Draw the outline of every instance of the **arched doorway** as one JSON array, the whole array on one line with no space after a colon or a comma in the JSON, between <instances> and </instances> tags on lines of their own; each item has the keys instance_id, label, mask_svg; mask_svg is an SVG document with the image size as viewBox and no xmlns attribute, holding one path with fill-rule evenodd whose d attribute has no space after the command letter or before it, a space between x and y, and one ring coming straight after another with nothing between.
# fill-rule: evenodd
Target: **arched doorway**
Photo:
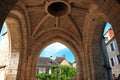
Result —
<instances>
[{"instance_id":1,"label":"arched doorway","mask_svg":"<svg viewBox=\"0 0 120 80\"><path fill-rule=\"evenodd\" d=\"M8 35L6 41L9 41L3 46L7 46L7 48L4 48L8 57L7 56L8 61L7 59L6 70L4 80L18 80L18 77L16 76L20 76L20 71L21 73L20 69L22 68L19 66L23 65L21 58L22 56L23 58L23 54L25 54L27 50L25 47L25 45L27 45L26 41L27 42L25 35L26 36L28 36L24 34L26 34L26 28L24 26L25 26L25 22L24 22L25 20L22 13L18 10L12 9L14 10L11 10L5 21L7 27L5 28L7 28L7 32L6 32L2 35L4 36ZM22 28L24 27L24 29ZM24 36L24 40L23 38ZM2 51L1 49L0 51Z\"/></svg>"},{"instance_id":2,"label":"arched doorway","mask_svg":"<svg viewBox=\"0 0 120 80\"><path fill-rule=\"evenodd\" d=\"M102 69L100 70L104 70L102 71L96 71L94 72L100 76L96 76L95 79L98 79L98 77L102 79L99 80L104 80L104 79L108 80L112 80L112 76L111 69L109 61L108 53L107 52L105 42L103 37L103 33L105 26L106 22L101 22L96 25L94 26L96 27L95 30L94 37L93 50L94 54L93 52L94 66L94 68L97 70ZM100 72L101 75L99 75Z\"/></svg>"},{"instance_id":3,"label":"arched doorway","mask_svg":"<svg viewBox=\"0 0 120 80\"><path fill-rule=\"evenodd\" d=\"M119 48L120 44L119 46L120 41L119 38L120 38L119 33L120 35L119 31L120 33L119 28L119 23L120 25L119 20L120 19L119 12L120 14L119 9L120 11L119 5L116 0L104 1L106 0L94 0L100 8L99 10L101 11L101 10L105 13L109 20L114 26L115 27L113 27L115 31L116 37L118 44L119 49L120 47ZM29 48L31 51L27 50L29 51L27 52L26 48L25 51L26 52L22 51L24 52L22 53L29 53L23 56L22 55L23 61L20 57L21 61L20 59L21 62L19 66L20 68L19 73L20 71L20 75L19 75L21 80L24 80L25 78L29 80L30 79L29 77L29 69L31 72L33 70L32 74L34 73L34 68L32 68L32 70L30 65L30 70L29 67L26 66L27 65L29 66L30 63L28 63L30 59L31 61L31 65L32 63L32 60L36 58L37 57L33 58L33 57L35 53L33 53L31 57L31 53L32 53L32 50L34 51L33 52L35 52L33 49L32 49ZM98 69L98 68L94 70L94 65L93 65L94 60L91 60L94 58L90 57L86 57L86 54L85 56L86 58L84 59L87 61L83 61L88 63L92 66L83 66L85 67L84 72L86 72L85 78L83 79L82 80L86 79L87 78L88 78L87 76L93 77L97 75L97 76L99 80L99 74L95 74L94 72L98 73L96 72ZM76 53L78 52L78 54L80 54L79 52L83 52L81 51L83 50L79 51L79 49L80 48L76 47L76 43L73 41L72 40L69 44L69 45L73 44L75 44L71 46L73 47L72 50L74 47L78 50L74 50L74 51L78 51ZM36 39L35 42L38 43L43 43L38 46L43 45L46 43L46 39L45 37L42 41L40 40L36 42ZM87 49L86 53L88 53L92 50L88 50L87 51L88 47L92 47L93 46L87 45L86 46L85 43L83 43L85 46L84 47L86 51ZM1 17L1 20L2 18L1 24L4 19L6 17L3 15L6 15L8 13L5 9L5 12L4 9L2 9L5 14L2 14L4 17ZM88 38L87 40L86 38L87 37L92 38L88 36L85 36L84 35L86 34L84 33L83 32L85 31L81 32L84 34L82 36L84 36L85 37L85 39L83 38L83 41L86 40L86 42L87 42ZM80 30L81 28L83 31L82 27L81 27L82 25L81 24L85 22L82 22L80 23L78 22L81 26L80 26ZM73 29L73 26L71 29L73 32L75 31L77 33L76 29ZM26 69L28 69L28 75L27 73L27 75L23 72L27 71ZM30 42L31 44L34 39L30 39L30 40L29 44ZM99 51L101 48L99 49L97 48L99 48L98 46L96 49L95 46L93 47L97 50L98 49ZM83 17L79 19L81 19L81 21L85 21L82 19L85 17ZM5 5L1 5L2 7L6 9L4 6ZM75 15L74 14L75 18L76 20L77 18L77 16ZM69 41L74 39L73 36ZM68 28L66 26L67 31L68 30L71 28ZM30 46L30 47L35 48L36 48L39 46L35 47ZM72 21L75 27L76 24L74 24L74 21ZM22 46L22 50L23 49L26 47L24 45L24 48ZM101 44L93 44L96 45L96 46L99 45ZM38 35L36 36L42 37L40 36L39 35L42 35L40 34ZM31 6L25 6L28 8ZM76 41L79 43L79 41L82 41L80 40ZM99 39L98 41L96 40L95 42L99 42ZM10 7L8 2L8 5L11 9L11 6ZM88 10L85 9L86 13ZM45 28L47 27L42 27L42 29ZM96 32L95 34L100 34ZM88 56L90 55L91 57L91 54L88 54ZM82 7L83 11L85 10ZM75 36L76 36L76 34L72 35ZM3 3L4 4L5 4L4 0ZM37 6L33 6L31 7L35 7ZM77 26L77 29L79 32L78 28ZM93 32L95 31L91 32L91 33L95 33ZM45 40L45 42L41 42L43 41ZM23 68L24 66L25 68L24 70ZM32 77L32 79L34 79L33 76ZM22 43L22 44L23 45L25 43ZM93 69L90 71L88 70ZM79 2L80 1L76 2L79 3ZM97 12L96 10L95 14ZM78 16L79 14L79 13L77 14ZM44 17L43 21L45 19ZM73 20L72 17L71 20ZM95 21L95 19L92 20ZM49 31L49 30L50 29L46 30ZM66 40L62 41L65 42L65 41ZM27 43L27 41L24 42ZM33 64L32 67L34 66L35 67ZM88 1L88 3L87 6L89 3ZM36 22L35 19L34 21ZM90 20L86 21L87 22ZM105 22L107 21L106 19ZM102 59L97 59L100 60ZM12 5L14 4L10 4ZM29 10L31 10L30 8ZM77 21L79 21L78 19ZM55 29L54 31L56 31ZM49 36L51 36L50 34ZM67 38L69 38L68 36ZM24 41L20 41L22 42ZM35 43L33 42L33 44ZM88 43L89 45L89 41ZM79 72L81 72L80 70ZM70 16L69 17L70 19ZM58 18L57 19L58 21ZM77 37L78 39L78 36ZM67 44L67 41L66 42ZM79 58L78 59L79 61ZM96 65L95 66L96 68Z\"/></svg>"},{"instance_id":4,"label":"arched doorway","mask_svg":"<svg viewBox=\"0 0 120 80\"><path fill-rule=\"evenodd\" d=\"M35 45L39 45L34 47L38 47L34 49L34 52L32 52L32 55L35 55L30 57L34 57L33 58L32 64L33 63L32 65L34 65L32 69L34 73L35 74L36 73L36 69L37 63L36 63L38 59L39 54L40 56L40 51L41 53L43 49L50 44L54 43L55 42L59 42L68 46L74 54L76 59L77 70L78 70L77 76L77 80L78 80L83 78L82 74L83 76L82 72L83 74L82 70L83 70L82 66L83 68L82 61L81 59L83 58L79 58L81 57L76 55L81 55L79 54L83 52L81 50L79 46L78 48L80 49L78 50L77 51L75 47L74 49L75 45L71 43L70 42L72 41L68 42L70 41L63 37L62 39L62 36L57 35L59 36L56 35L58 34L54 34L52 38L51 37L47 37L48 39L44 42L41 43L38 41L40 40L34 41L39 43L40 44L37 44ZM33 78L35 78L35 75L34 76L33 74ZM49 33L55 33L53 32L55 31L51 32ZM45 34L47 34L46 32ZM42 36L44 36L43 34ZM77 48L77 45L76 46ZM81 52L78 52L79 51Z\"/></svg>"},{"instance_id":5,"label":"arched doorway","mask_svg":"<svg viewBox=\"0 0 120 80\"><path fill-rule=\"evenodd\" d=\"M13 22L15 21L11 19L11 20L10 22L8 18L7 18L3 26L3 30L4 29L2 34L2 38L0 47L1 47L0 53L2 53L4 54L0 54L0 57L4 59L0 61L3 61L0 63L3 63L4 69L4 79L2 80L9 80L7 79L12 80L16 80L16 78L18 70L19 59L20 55L18 54L20 54L19 50L16 49L12 46L14 45L19 45L19 37L15 39L16 36L19 36L17 34L17 27L16 25L15 27L16 22ZM11 28L14 28L15 30L16 28L16 30L11 31ZM14 23L14 26L12 27L11 26L11 23L13 25ZM12 35L14 34L15 31L16 33L16 35ZM13 42L12 44L13 41L11 40L15 40L14 44ZM16 46L18 47L20 46Z\"/></svg>"},{"instance_id":6,"label":"arched doorway","mask_svg":"<svg viewBox=\"0 0 120 80\"><path fill-rule=\"evenodd\" d=\"M76 63L74 55L70 49L66 46L65 45L60 43L61 42L56 42L51 44L50 44L44 49L43 50L40 54L38 58L37 65L36 74L38 79L39 78L52 79L54 80L59 79L63 79L61 80L65 79L76 80L77 72ZM59 69L59 72L56 72L56 70L58 71ZM67 70L67 71L64 70L68 69Z\"/></svg>"},{"instance_id":7,"label":"arched doorway","mask_svg":"<svg viewBox=\"0 0 120 80\"><path fill-rule=\"evenodd\" d=\"M10 41L8 37L9 33L8 35L8 30L6 25L4 22L2 29L2 30L0 34L0 53L3 53L1 54L0 55L0 59L1 57L0 64L1 62L0 67L0 79L2 80L6 79L6 75L9 63L10 55L10 47L9 49L10 43L9 45Z\"/></svg>"}]
</instances>

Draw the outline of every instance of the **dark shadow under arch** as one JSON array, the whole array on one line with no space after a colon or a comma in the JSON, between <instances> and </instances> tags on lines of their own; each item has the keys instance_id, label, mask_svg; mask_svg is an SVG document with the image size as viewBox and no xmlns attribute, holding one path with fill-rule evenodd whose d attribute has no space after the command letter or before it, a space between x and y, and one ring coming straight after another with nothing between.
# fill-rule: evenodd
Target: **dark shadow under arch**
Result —
<instances>
[{"instance_id":1,"label":"dark shadow under arch","mask_svg":"<svg viewBox=\"0 0 120 80\"><path fill-rule=\"evenodd\" d=\"M95 29L93 41L93 57L94 65L95 75L97 75L93 77L95 77L95 80L112 80L111 67L110 69L109 63L108 56L106 52L105 41L104 43L103 33L106 22L99 22L95 25Z\"/></svg>"}]
</instances>

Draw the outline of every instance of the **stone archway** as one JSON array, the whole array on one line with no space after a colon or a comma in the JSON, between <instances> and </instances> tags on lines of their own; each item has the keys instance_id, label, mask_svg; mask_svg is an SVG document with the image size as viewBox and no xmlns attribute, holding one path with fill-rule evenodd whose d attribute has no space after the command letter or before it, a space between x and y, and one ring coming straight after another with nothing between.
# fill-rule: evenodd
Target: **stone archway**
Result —
<instances>
[{"instance_id":1,"label":"stone archway","mask_svg":"<svg viewBox=\"0 0 120 80\"><path fill-rule=\"evenodd\" d=\"M118 1L116 0L112 0L108 1L104 0L99 1L95 0L94 1L97 5L102 11L106 16L108 19L107 21L110 22L113 28L115 34L115 38L117 42L119 50L120 50L120 35L119 37L120 33L120 27L119 29L120 23L120 5Z\"/></svg>"},{"instance_id":2,"label":"stone archway","mask_svg":"<svg viewBox=\"0 0 120 80\"><path fill-rule=\"evenodd\" d=\"M20 72L21 65L23 65L22 60L21 60L24 54L26 54L27 49L26 48L25 46L27 45L27 41L26 37L27 39L26 29L26 25L25 20L23 14L18 10L14 9L11 11L10 12L6 19L6 23L8 27L9 32L10 46L10 53L9 58L10 58L7 70L6 76L6 80L17 80L18 77L16 76L19 76Z\"/></svg>"},{"instance_id":3,"label":"stone archway","mask_svg":"<svg viewBox=\"0 0 120 80\"><path fill-rule=\"evenodd\" d=\"M67 34L63 33L63 32L58 30L58 31L53 31L55 30L48 32L47 32L43 35L41 35L45 37L44 38L40 38L35 41L34 45L34 49L29 57L30 57L29 62L30 60L29 64L30 62L32 67L31 68L31 73L29 73L29 76L31 76L31 80L35 79L36 67L37 61L40 51L42 51L45 47L51 43L56 42L56 41L64 44L70 48L73 52L76 58L77 62L78 76L78 80L81 79L85 78L82 76L84 75L83 68L82 57L80 56L83 52L82 53L82 48L80 48L80 45L76 44L76 41L75 40L71 40L71 39L65 37L68 37ZM49 33L55 33L51 36L46 38L46 37L44 36L49 35ZM57 32L57 33L62 32L60 33L65 35L63 36L59 34L54 34ZM30 70L29 68L28 72ZM32 76L31 74L32 72Z\"/></svg>"},{"instance_id":4,"label":"stone archway","mask_svg":"<svg viewBox=\"0 0 120 80\"><path fill-rule=\"evenodd\" d=\"M10 48L10 42L8 30L6 23L4 21L4 23L0 36L0 54L1 52L0 57L0 79L2 80L6 79L6 76L7 70L9 66L8 67L9 63L9 60L11 55L10 51L11 53Z\"/></svg>"},{"instance_id":5,"label":"stone archway","mask_svg":"<svg viewBox=\"0 0 120 80\"><path fill-rule=\"evenodd\" d=\"M116 0L108 0L110 1L104 0L87 0L83 2L81 1L83 0L70 0L70 2L74 2L69 5L74 6L78 6L73 8L71 14L66 17L66 18L62 18L61 21L64 21L61 28L59 27L59 22L60 18L50 18L48 14L47 16L43 8L45 1L44 0L40 0L43 5L39 5L38 2L33 2L33 5L31 5L33 0L27 1L27 0L22 3L17 3L17 9L16 7L13 9L17 10L21 10L20 6L18 9L18 4L21 5L24 10L20 11L24 16L22 16L18 16L22 14L18 14L17 21L20 23L18 33L20 33L21 44L21 53L17 80L30 80L30 78L32 79L34 80L34 75L33 75L30 77L29 76L34 73L35 68L35 64L32 63L36 61L35 59L38 53L42 46L43 45L47 42L52 39L59 40L62 42L69 43L66 45L72 45L70 46L76 49L75 51L81 52L79 53L83 55L78 55L78 57L82 58L80 61L82 66L82 70L80 74L81 77L82 74L82 78L80 77L80 79L85 80L93 80L98 79L94 76L97 76L99 80L99 74L95 74L98 69L93 68L95 67L94 62L95 61L93 57L94 55L92 54L93 50L92 48L95 47L92 42L94 41L94 34L96 29L95 29L95 25L99 25L99 21L95 22L96 20L93 15L99 16L101 14L96 14L97 11L91 14L94 14L90 17L89 17L85 14L90 14L95 7L94 8L95 5L99 7L98 11L100 11L106 15L107 16L107 20L104 20L103 23L107 21L109 21L113 26L113 27L115 34L115 38L117 39L118 47L120 46L120 39L119 41L120 35L120 27L119 29L120 23L120 6L117 2ZM16 0L12 0L8 1L2 0L0 4L1 4L0 7L4 9L0 9L0 14L1 18L0 23L0 28L6 16L10 10L15 4L18 1ZM54 32L55 35L50 34L48 35L47 31L51 33L50 28L51 27L55 29L52 32ZM68 27L64 26L65 23L69 23L68 22L71 24L66 24L67 26L69 25L73 25ZM64 34L62 32L60 32L58 31L62 28L65 28L61 30L63 30ZM65 34L69 34L70 33L74 33L66 36L63 35ZM96 46L100 44L101 43L98 39L99 44L95 44ZM49 25L51 25L51 26L46 26L46 22ZM88 29L92 31L87 33ZM36 9L42 11L35 11ZM88 28L92 26L94 26L93 28ZM84 49L81 48L81 44L83 48L84 46ZM88 18L91 18L91 20L88 20ZM86 23L89 22L86 26L85 22ZM39 15L41 12L42 16ZM56 22L55 24L50 24L53 23ZM31 3L28 2L32 1L31 2ZM64 4L61 5L64 6ZM66 8L63 9L66 10ZM50 22L50 23L47 22L51 21ZM46 37L50 36L49 37L49 38ZM53 42L55 41L53 40L52 40ZM96 42L98 41L96 40L95 40ZM39 45L36 44L39 43ZM24 73L25 71L26 73L26 74ZM53 1L55 0L50 0ZM30 5L25 5L28 4ZM74 13L75 10L75 15ZM21 17L22 17L22 21L21 18ZM39 18L38 20L36 19ZM87 28L86 30L84 29ZM46 33L47 35L44 34ZM72 43L73 45L70 44ZM81 49L83 50L78 50ZM96 49L99 50L101 49ZM101 74L102 76L102 71ZM68 0L64 0L66 1ZM33 16L34 14L34 18ZM27 30L26 28L27 26ZM84 65L83 63L84 61ZM83 71L83 75L82 73Z\"/></svg>"},{"instance_id":6,"label":"stone archway","mask_svg":"<svg viewBox=\"0 0 120 80\"><path fill-rule=\"evenodd\" d=\"M89 24L90 21L91 25L90 24L89 28L91 31L92 32L88 32L86 33L92 36L86 38L91 38L89 39L90 41L88 43L90 47L87 47L89 52L90 55L91 53L92 59L92 64L91 68L94 72L93 75L94 75L92 80L94 79L95 80L100 80L98 79L103 80L111 80L112 78L111 70L110 67L108 59L108 56L106 56L107 54L105 51L105 45L103 41L103 33L105 25L107 21L107 17L100 11L97 10L99 9L95 9L96 14L94 15L95 14L87 15L91 17L87 19L89 19L89 22L85 24Z\"/></svg>"},{"instance_id":7,"label":"stone archway","mask_svg":"<svg viewBox=\"0 0 120 80\"><path fill-rule=\"evenodd\" d=\"M106 49L104 40L103 35L104 28L105 26L105 22L101 22L100 24L98 23L99 24L94 26L96 26L94 34L93 45L93 52L94 66L96 77L95 75L95 80L97 79L98 80L100 77L100 80L112 80L112 75L110 66L107 52L104 50ZM102 71L96 71L98 70L104 70Z\"/></svg>"},{"instance_id":8,"label":"stone archway","mask_svg":"<svg viewBox=\"0 0 120 80\"><path fill-rule=\"evenodd\" d=\"M72 47L70 46L72 45L68 45L69 42L66 43L66 42L61 39L57 40L56 39L54 40L53 38L53 40L49 42L49 41L44 44L43 45L40 49L40 51L37 57L37 62L36 66L37 64L36 69L36 74L41 73L43 73L40 71L43 71L44 73L45 68L42 68L37 65L41 65L45 63L42 62L41 64L41 58L44 59L48 59L48 58L53 60L54 63L55 61L56 65L57 63L59 67L61 65L64 66L69 66L75 68L75 69L77 72L74 77L74 80L78 79L77 78L78 75L79 77L79 72L81 68L80 64L79 66L78 63L79 65L77 58L78 60L78 52L77 54L73 53L73 51L74 49L74 52L76 52L74 48ZM56 59L60 57L61 58L65 58L65 62L61 63L57 62L56 64ZM48 62L52 67L52 62L45 61ZM75 61L75 65L71 65L74 63ZM77 66L76 67L76 63L77 61ZM51 71L50 69L50 73L51 75ZM73 50L70 49L71 47ZM55 80L54 78L53 80ZM69 64L70 63L72 64ZM61 76L61 73L60 74ZM59 78L60 80L60 77Z\"/></svg>"},{"instance_id":9,"label":"stone archway","mask_svg":"<svg viewBox=\"0 0 120 80\"><path fill-rule=\"evenodd\" d=\"M10 42L9 41L10 45L9 60L7 68L6 79L6 80L10 79L8 80L16 80L17 72L18 72L18 68L20 53L20 47L22 46L20 44L21 40L20 42L20 37L18 37L16 36L20 36L20 33L18 32L19 30L17 24L18 26L18 24L15 19L10 19L10 22L8 18L7 17L6 21L7 27L8 25L8 30ZM12 29L11 31L11 28L14 28L15 30ZM15 45L19 45L17 46L15 48ZM15 38L16 37L16 40Z\"/></svg>"}]
</instances>

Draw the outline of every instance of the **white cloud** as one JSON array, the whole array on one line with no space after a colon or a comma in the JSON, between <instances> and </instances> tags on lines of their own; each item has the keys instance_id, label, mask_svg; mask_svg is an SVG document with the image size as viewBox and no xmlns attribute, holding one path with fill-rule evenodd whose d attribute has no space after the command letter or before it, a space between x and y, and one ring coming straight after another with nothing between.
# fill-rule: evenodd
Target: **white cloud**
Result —
<instances>
[{"instance_id":1,"label":"white cloud","mask_svg":"<svg viewBox=\"0 0 120 80\"><path fill-rule=\"evenodd\" d=\"M62 49L67 48L66 46L58 42L57 42L53 44L57 52L58 51Z\"/></svg>"},{"instance_id":2,"label":"white cloud","mask_svg":"<svg viewBox=\"0 0 120 80\"><path fill-rule=\"evenodd\" d=\"M58 42L54 42L56 43L51 44L48 46L42 51L40 56L43 57L47 57L57 54L55 53L63 49L68 48L66 46Z\"/></svg>"}]
</instances>

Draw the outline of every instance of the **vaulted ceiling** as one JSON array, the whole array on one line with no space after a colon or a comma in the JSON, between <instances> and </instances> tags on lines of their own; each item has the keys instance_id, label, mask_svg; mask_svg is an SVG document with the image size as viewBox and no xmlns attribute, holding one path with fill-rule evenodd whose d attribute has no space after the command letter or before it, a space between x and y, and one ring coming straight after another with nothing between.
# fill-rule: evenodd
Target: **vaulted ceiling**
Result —
<instances>
[{"instance_id":1,"label":"vaulted ceiling","mask_svg":"<svg viewBox=\"0 0 120 80\"><path fill-rule=\"evenodd\" d=\"M34 37L41 34L38 33L40 32L44 32L44 30L50 30L52 28L68 30L72 33L73 33L74 31L75 35L83 37L82 36L82 34L84 22L86 18L86 15L91 13L90 12L93 10L93 5L95 10L96 7L97 7L92 0L21 0L22 4L23 2L26 8L27 13L28 11L29 20L31 29L32 37ZM92 6L92 10L91 8Z\"/></svg>"},{"instance_id":2,"label":"vaulted ceiling","mask_svg":"<svg viewBox=\"0 0 120 80\"><path fill-rule=\"evenodd\" d=\"M6 17L7 16L8 16L6 20L7 24L8 24L11 35L11 44L13 53L16 51L20 52L20 62L18 73L18 79L16 80L35 80L35 76L31 74L35 73L36 67L36 61L40 52L44 48L49 44L51 39L51 43L58 40L64 43L74 52L77 60L78 74L78 80L110 80L108 79L103 79L104 72L103 67L100 66L103 65L103 64L101 52L101 44L102 32L104 28L104 24L107 20L108 21L113 25L113 30L114 28L117 37L116 37L118 44L119 50L120 48L120 27L119 29L120 23L120 5L116 2L120 0L1 0L0 5L0 30L2 25L2 24Z\"/></svg>"}]
</instances>

